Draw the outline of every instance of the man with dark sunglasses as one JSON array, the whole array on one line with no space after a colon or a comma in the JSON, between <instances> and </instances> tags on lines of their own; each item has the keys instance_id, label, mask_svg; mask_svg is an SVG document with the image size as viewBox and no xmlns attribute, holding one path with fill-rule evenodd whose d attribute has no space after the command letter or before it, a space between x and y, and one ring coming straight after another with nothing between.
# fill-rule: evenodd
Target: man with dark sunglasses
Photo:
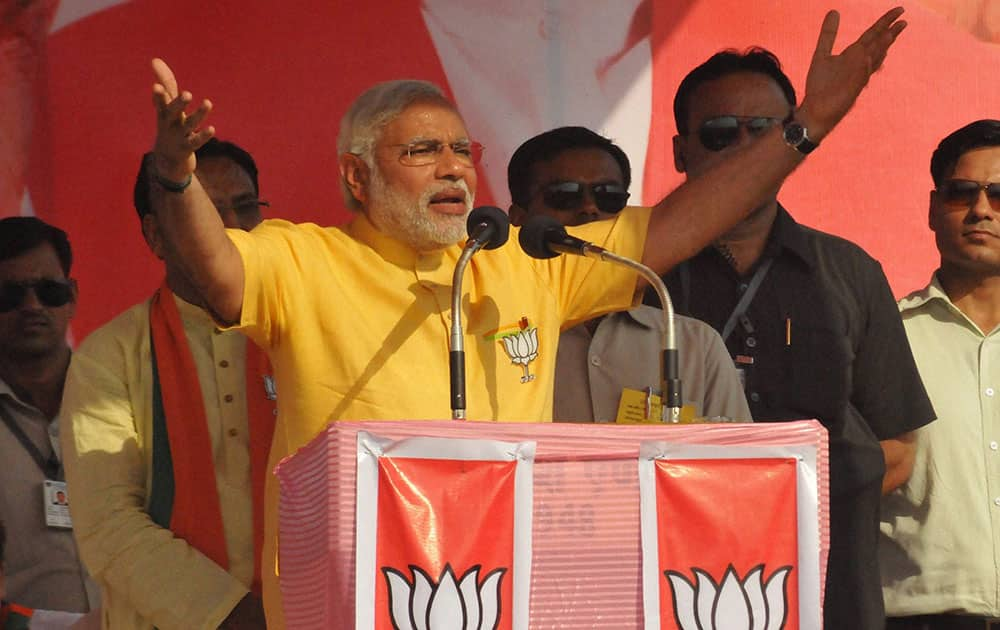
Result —
<instances>
[{"instance_id":1,"label":"man with dark sunglasses","mask_svg":"<svg viewBox=\"0 0 1000 630\"><path fill-rule=\"evenodd\" d=\"M954 131L942 140L932 156L930 169L935 189L930 192L928 222L940 254L940 264L927 286L899 300L899 310L923 381L939 415L938 421L917 430L915 462L910 480L882 500L882 539L879 550L889 630L952 630L1000 628L1000 538L997 534L998 427L1000 423L1000 366L997 362L1000 337L1000 120L979 120Z\"/></svg>"},{"instance_id":2,"label":"man with dark sunglasses","mask_svg":"<svg viewBox=\"0 0 1000 630\"><path fill-rule=\"evenodd\" d=\"M66 233L33 217L11 217L0 220L0 521L5 522L10 538L18 543L9 547L4 570L11 600L32 608L84 613L99 605L99 593L80 562L66 510L51 507L52 500L65 486L58 438L60 431L60 405L71 352L67 340L67 330L76 308L77 287L69 275L73 256Z\"/></svg>"},{"instance_id":3,"label":"man with dark sunglasses","mask_svg":"<svg viewBox=\"0 0 1000 630\"><path fill-rule=\"evenodd\" d=\"M891 490L908 478L913 456L912 431L935 418L916 369L888 284L878 262L846 240L799 225L777 201L778 185L762 202L748 209L745 219L665 276L677 311L704 320L720 332L741 375L755 422L816 418L829 432L831 456L830 487L831 533L824 606L825 628L881 629L885 623L876 556L880 490ZM674 111L678 133L674 138L675 166L694 182L717 165L751 149L776 127L792 149L806 155L817 147L817 141L795 121L796 93L774 54L754 47L743 53L728 49L713 56L684 77L675 96Z\"/></svg>"},{"instance_id":4,"label":"man with dark sunglasses","mask_svg":"<svg viewBox=\"0 0 1000 630\"><path fill-rule=\"evenodd\" d=\"M663 311L652 306L642 305L593 319L566 330L560 334L554 385L553 420L573 422L614 422L628 406L628 392L646 396L659 395ZM630 162L621 148L606 138L584 127L559 127L528 139L514 152L508 166L508 184L512 201L509 212L512 224L521 226L528 217L538 214L550 216L570 227L612 217L626 206L631 178ZM685 416L725 418L749 422L750 415L740 382L718 333L702 322L685 316L676 319Z\"/></svg>"},{"instance_id":5,"label":"man with dark sunglasses","mask_svg":"<svg viewBox=\"0 0 1000 630\"><path fill-rule=\"evenodd\" d=\"M150 154L143 156L132 195L144 238L154 254L164 261L164 279L152 298L134 306L92 333L76 350L67 378L63 410L66 422L62 439L81 555L104 590L104 616L113 629L128 630L180 627L255 630L265 628L258 567L261 552L264 471L274 423L275 393L270 368L262 352L237 331L220 331L203 307L205 303L171 257L166 256ZM227 229L249 231L262 221L257 167L250 154L235 144L214 138L197 150L197 175Z\"/></svg>"}]
</instances>

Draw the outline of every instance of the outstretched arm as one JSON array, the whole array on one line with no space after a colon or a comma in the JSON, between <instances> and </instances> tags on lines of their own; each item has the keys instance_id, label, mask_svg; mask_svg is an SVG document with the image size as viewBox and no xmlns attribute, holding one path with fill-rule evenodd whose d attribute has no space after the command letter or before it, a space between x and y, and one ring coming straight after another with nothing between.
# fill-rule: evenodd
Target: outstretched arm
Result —
<instances>
[{"instance_id":1,"label":"outstretched arm","mask_svg":"<svg viewBox=\"0 0 1000 630\"><path fill-rule=\"evenodd\" d=\"M205 299L210 310L222 321L232 323L238 321L242 309L244 270L239 252L226 235L224 226L216 209L195 175L196 159L194 152L212 137L215 128L202 125L212 108L211 102L205 99L189 114L193 98L190 92L179 90L173 73L163 60L154 59L152 65L156 81L153 87L153 102L156 113L157 129L153 152L154 156L153 167L158 182L152 185L154 210L158 216L158 225L165 239L166 257L179 266ZM181 191L169 190L183 186L190 177L190 184Z\"/></svg>"},{"instance_id":2,"label":"outstretched arm","mask_svg":"<svg viewBox=\"0 0 1000 630\"><path fill-rule=\"evenodd\" d=\"M754 142L733 151L731 157L679 187L655 206L650 223L642 262L662 273L695 254L738 222L753 209L760 205L802 161L802 155L784 142L780 128L775 128ZM825 17L807 76L805 97L795 114L796 119L807 128L810 138L817 142L827 135L848 112L873 73L880 67L890 47L907 24L900 19L904 9L896 8L887 12L839 55L833 55L832 51L839 26L839 14L832 10Z\"/></svg>"}]
</instances>

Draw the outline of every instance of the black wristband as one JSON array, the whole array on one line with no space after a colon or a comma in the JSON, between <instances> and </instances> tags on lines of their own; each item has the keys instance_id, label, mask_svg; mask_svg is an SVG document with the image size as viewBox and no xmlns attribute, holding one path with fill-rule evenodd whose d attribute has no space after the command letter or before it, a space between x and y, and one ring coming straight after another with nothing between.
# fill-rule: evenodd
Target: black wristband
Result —
<instances>
[{"instance_id":1,"label":"black wristband","mask_svg":"<svg viewBox=\"0 0 1000 630\"><path fill-rule=\"evenodd\" d=\"M181 182L175 182L164 178L157 173L153 175L157 183L166 191L174 193L181 193L189 187L192 181L192 174L189 173L185 179Z\"/></svg>"}]
</instances>

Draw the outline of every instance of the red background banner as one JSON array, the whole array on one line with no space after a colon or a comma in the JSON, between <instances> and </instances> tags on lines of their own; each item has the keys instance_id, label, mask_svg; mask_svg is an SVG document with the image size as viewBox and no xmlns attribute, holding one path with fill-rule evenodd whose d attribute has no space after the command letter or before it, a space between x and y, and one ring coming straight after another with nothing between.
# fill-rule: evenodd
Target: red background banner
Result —
<instances>
[{"instance_id":1,"label":"red background banner","mask_svg":"<svg viewBox=\"0 0 1000 630\"><path fill-rule=\"evenodd\" d=\"M487 144L477 203L506 206L505 167L511 151L527 137L560 124L585 124L622 142L638 172L632 198L652 203L680 182L670 155L673 93L682 75L720 48L763 45L778 54L799 93L828 0L763 0L750 4L736 0L605 0L552 2L465 0L351 3L304 0L295 3L176 0L41 0L1 4L0 21L0 216L31 212L68 230L77 254L75 270L82 291L73 333L77 339L154 290L163 272L143 241L130 197L140 155L152 145L151 58L160 55L172 65L185 88L216 103L211 119L221 137L245 145L260 163L262 196L272 202L269 216L336 224L351 216L342 203L334 153L339 120L350 101L365 87L385 79L407 77L432 79L454 95L474 137ZM1000 86L988 70L1000 66L998 5L987 0L925 0L906 4L908 27L850 116L786 183L779 197L799 221L855 240L883 263L897 296L924 284L938 261L926 224L930 153L944 135L969 121L1000 112ZM839 0L832 4L843 13L837 52L890 5L879 0Z\"/></svg>"}]
</instances>

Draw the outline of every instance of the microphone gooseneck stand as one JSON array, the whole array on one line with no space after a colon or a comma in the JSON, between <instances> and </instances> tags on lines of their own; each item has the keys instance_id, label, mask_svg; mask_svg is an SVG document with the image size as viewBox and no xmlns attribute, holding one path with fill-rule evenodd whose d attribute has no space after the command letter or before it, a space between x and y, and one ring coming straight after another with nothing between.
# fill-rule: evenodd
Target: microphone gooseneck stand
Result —
<instances>
[{"instance_id":1,"label":"microphone gooseneck stand","mask_svg":"<svg viewBox=\"0 0 1000 630\"><path fill-rule=\"evenodd\" d=\"M456 265L453 276L450 332L449 359L452 419L459 420L465 419L466 404L465 389L465 355L463 333L461 321L461 310L462 286L465 268L469 260L479 248L474 246L475 241L470 240L462 252Z\"/></svg>"},{"instance_id":2,"label":"microphone gooseneck stand","mask_svg":"<svg viewBox=\"0 0 1000 630\"><path fill-rule=\"evenodd\" d=\"M664 315L663 333L661 337L662 359L660 369L662 404L661 421L678 424L683 404L681 380L679 374L679 353L677 345L675 318L673 305L665 285L657 273L646 265L569 235L561 224L553 218L542 215L535 215L530 218L522 229L519 238L520 243L525 252L536 258L549 258L565 253L584 256L625 266L637 272L653 287L660 299Z\"/></svg>"},{"instance_id":3,"label":"microphone gooseneck stand","mask_svg":"<svg viewBox=\"0 0 1000 630\"><path fill-rule=\"evenodd\" d=\"M484 206L473 209L467 221L467 231L470 236L456 264L453 276L451 300L451 316L449 347L449 367L452 420L462 420L466 419L466 392L464 340L461 319L461 309L462 287L465 269L472 256L481 249L494 249L504 244L508 239L510 225L508 215L498 208L491 206Z\"/></svg>"}]
</instances>

